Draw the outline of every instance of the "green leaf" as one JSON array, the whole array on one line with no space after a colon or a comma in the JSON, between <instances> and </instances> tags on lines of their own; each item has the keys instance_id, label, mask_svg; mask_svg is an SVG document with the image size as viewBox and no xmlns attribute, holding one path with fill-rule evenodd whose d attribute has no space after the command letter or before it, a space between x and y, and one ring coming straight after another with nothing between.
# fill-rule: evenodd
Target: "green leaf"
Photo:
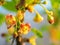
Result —
<instances>
[{"instance_id":1,"label":"green leaf","mask_svg":"<svg viewBox=\"0 0 60 45\"><path fill-rule=\"evenodd\" d=\"M16 8L16 2L12 0L13 1L8 2L7 1L5 5L3 5L4 8L10 11L16 12L17 11Z\"/></svg>"},{"instance_id":2,"label":"green leaf","mask_svg":"<svg viewBox=\"0 0 60 45\"><path fill-rule=\"evenodd\" d=\"M2 25L5 20L5 16L2 14L0 14L0 27Z\"/></svg>"},{"instance_id":3,"label":"green leaf","mask_svg":"<svg viewBox=\"0 0 60 45\"><path fill-rule=\"evenodd\" d=\"M42 32L41 32L35 28L32 28L32 32L36 35L41 38L43 37Z\"/></svg>"}]
</instances>

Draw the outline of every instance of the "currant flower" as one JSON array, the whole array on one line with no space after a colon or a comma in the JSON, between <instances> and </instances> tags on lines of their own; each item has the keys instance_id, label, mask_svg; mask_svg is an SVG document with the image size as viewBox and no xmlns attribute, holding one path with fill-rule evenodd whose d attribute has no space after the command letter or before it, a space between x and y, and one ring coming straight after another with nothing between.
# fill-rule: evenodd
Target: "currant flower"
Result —
<instances>
[{"instance_id":1,"label":"currant flower","mask_svg":"<svg viewBox=\"0 0 60 45\"><path fill-rule=\"evenodd\" d=\"M36 15L33 19L33 21L39 23L43 21L43 17L38 13L36 13Z\"/></svg>"},{"instance_id":2,"label":"currant flower","mask_svg":"<svg viewBox=\"0 0 60 45\"><path fill-rule=\"evenodd\" d=\"M6 17L6 24L8 25L12 25L16 24L16 20L15 17L9 14L7 14Z\"/></svg>"},{"instance_id":3,"label":"currant flower","mask_svg":"<svg viewBox=\"0 0 60 45\"><path fill-rule=\"evenodd\" d=\"M18 10L17 15L16 14L17 19L21 21L24 17L24 12L20 10Z\"/></svg>"},{"instance_id":4,"label":"currant flower","mask_svg":"<svg viewBox=\"0 0 60 45\"><path fill-rule=\"evenodd\" d=\"M23 22L21 25L20 23L20 29L21 30L17 31L23 34L26 34L30 31L31 27L29 23L24 24Z\"/></svg>"}]
</instances>

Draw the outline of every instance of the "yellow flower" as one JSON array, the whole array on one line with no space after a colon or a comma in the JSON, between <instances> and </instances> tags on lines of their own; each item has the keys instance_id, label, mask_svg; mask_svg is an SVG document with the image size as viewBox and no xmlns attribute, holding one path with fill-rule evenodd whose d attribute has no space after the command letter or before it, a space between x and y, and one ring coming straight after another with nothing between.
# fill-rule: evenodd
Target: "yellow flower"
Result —
<instances>
[{"instance_id":1,"label":"yellow flower","mask_svg":"<svg viewBox=\"0 0 60 45\"><path fill-rule=\"evenodd\" d=\"M33 21L38 23L43 21L43 17L38 13L37 13L33 20L35 20Z\"/></svg>"},{"instance_id":2,"label":"yellow flower","mask_svg":"<svg viewBox=\"0 0 60 45\"><path fill-rule=\"evenodd\" d=\"M35 39L36 41L36 36L31 36L29 39L29 43L33 45L36 45Z\"/></svg>"},{"instance_id":3,"label":"yellow flower","mask_svg":"<svg viewBox=\"0 0 60 45\"><path fill-rule=\"evenodd\" d=\"M22 34L28 34L29 30L30 32L31 27L29 23L24 24L26 23L21 23L20 26L20 31L17 32L20 32Z\"/></svg>"},{"instance_id":4,"label":"yellow flower","mask_svg":"<svg viewBox=\"0 0 60 45\"><path fill-rule=\"evenodd\" d=\"M28 27L24 26L24 27L20 29L20 32L23 34L28 34L29 30L28 32Z\"/></svg>"},{"instance_id":5,"label":"yellow flower","mask_svg":"<svg viewBox=\"0 0 60 45\"><path fill-rule=\"evenodd\" d=\"M22 20L24 17L24 12L20 10L19 10L16 16L18 20Z\"/></svg>"},{"instance_id":6,"label":"yellow flower","mask_svg":"<svg viewBox=\"0 0 60 45\"><path fill-rule=\"evenodd\" d=\"M15 17L9 14L7 14L6 17L6 23L7 25L11 25L16 24L16 21Z\"/></svg>"}]
</instances>

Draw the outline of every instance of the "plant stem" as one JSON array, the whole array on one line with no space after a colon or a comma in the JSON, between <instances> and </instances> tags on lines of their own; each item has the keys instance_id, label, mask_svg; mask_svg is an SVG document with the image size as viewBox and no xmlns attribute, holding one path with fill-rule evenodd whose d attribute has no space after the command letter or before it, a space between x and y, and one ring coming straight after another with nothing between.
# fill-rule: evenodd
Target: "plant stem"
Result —
<instances>
[{"instance_id":1,"label":"plant stem","mask_svg":"<svg viewBox=\"0 0 60 45\"><path fill-rule=\"evenodd\" d=\"M19 35L16 39L16 45L22 45L22 44L19 40Z\"/></svg>"},{"instance_id":2,"label":"plant stem","mask_svg":"<svg viewBox=\"0 0 60 45\"><path fill-rule=\"evenodd\" d=\"M22 34L18 33L19 29L21 28L17 29L19 28L17 26L19 25L16 25L18 36L16 38L16 45L24 45L24 41L22 39ZM21 20L17 21L19 22L20 21L22 24L24 20L24 18ZM24 13L22 13L23 15L24 16ZM20 39L21 39L21 40L20 41Z\"/></svg>"}]
</instances>

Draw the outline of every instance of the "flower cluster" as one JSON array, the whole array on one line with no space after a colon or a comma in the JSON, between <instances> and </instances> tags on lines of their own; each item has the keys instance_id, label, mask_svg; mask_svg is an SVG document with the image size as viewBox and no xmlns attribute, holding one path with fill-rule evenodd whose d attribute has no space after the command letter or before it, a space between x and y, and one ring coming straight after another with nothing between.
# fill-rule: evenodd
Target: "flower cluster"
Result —
<instances>
[{"instance_id":1,"label":"flower cluster","mask_svg":"<svg viewBox=\"0 0 60 45\"><path fill-rule=\"evenodd\" d=\"M16 18L14 16L10 15L10 14L6 15L6 24L7 24L7 29L8 29L9 34L13 34L13 33L16 34L17 32L14 33L15 28L17 28L16 26L18 26L18 25L16 25L18 23L16 22ZM21 26L19 26L18 33L21 33L21 34L27 34L31 30L31 25L29 23L26 23L26 24L25 23L20 23L19 25ZM18 17L19 20L21 20L23 17L22 18L19 18L19 17L21 17L21 13L19 14L19 12L18 12L18 15L16 17ZM20 15L18 16L18 15ZM15 26L15 27L14 26Z\"/></svg>"},{"instance_id":2,"label":"flower cluster","mask_svg":"<svg viewBox=\"0 0 60 45\"><path fill-rule=\"evenodd\" d=\"M31 24L29 23L24 23L24 18L25 14L24 14L26 10L27 10L32 13L34 11L36 14L34 18L33 19L34 22L38 23L42 22L44 18L40 15L42 14L40 14L34 9L34 5L38 4L42 6L46 12L47 14L47 19L50 24L53 24L54 22L53 12L52 11L48 11L42 4L47 4L47 1L43 1L43 2L40 0L19 0L17 6L16 4L16 8L18 11L16 15L17 16L10 15L12 14L7 14L5 18L6 18L6 23L8 31L8 34L13 37L12 43L12 45L14 41L16 38L16 45L20 45L21 44L22 45L22 42L24 45L24 42L28 42L32 45L36 45L35 41L36 37L35 36L31 36L31 37L27 39L28 38L23 38L23 35L25 35L29 33L30 31L31 29L32 31L31 27ZM34 29L33 30L33 32L40 37L42 37L42 34L38 31ZM7 36L7 35L3 33L2 36L3 37ZM0 6L2 4L2 0L0 2ZM15 1L16 1L17 0L15 0ZM31 1L31 2L30 3L30 1Z\"/></svg>"},{"instance_id":3,"label":"flower cluster","mask_svg":"<svg viewBox=\"0 0 60 45\"><path fill-rule=\"evenodd\" d=\"M31 29L31 25L29 23L23 24L25 23L21 23L20 26L20 28L18 32L23 34L27 34Z\"/></svg>"}]
</instances>

